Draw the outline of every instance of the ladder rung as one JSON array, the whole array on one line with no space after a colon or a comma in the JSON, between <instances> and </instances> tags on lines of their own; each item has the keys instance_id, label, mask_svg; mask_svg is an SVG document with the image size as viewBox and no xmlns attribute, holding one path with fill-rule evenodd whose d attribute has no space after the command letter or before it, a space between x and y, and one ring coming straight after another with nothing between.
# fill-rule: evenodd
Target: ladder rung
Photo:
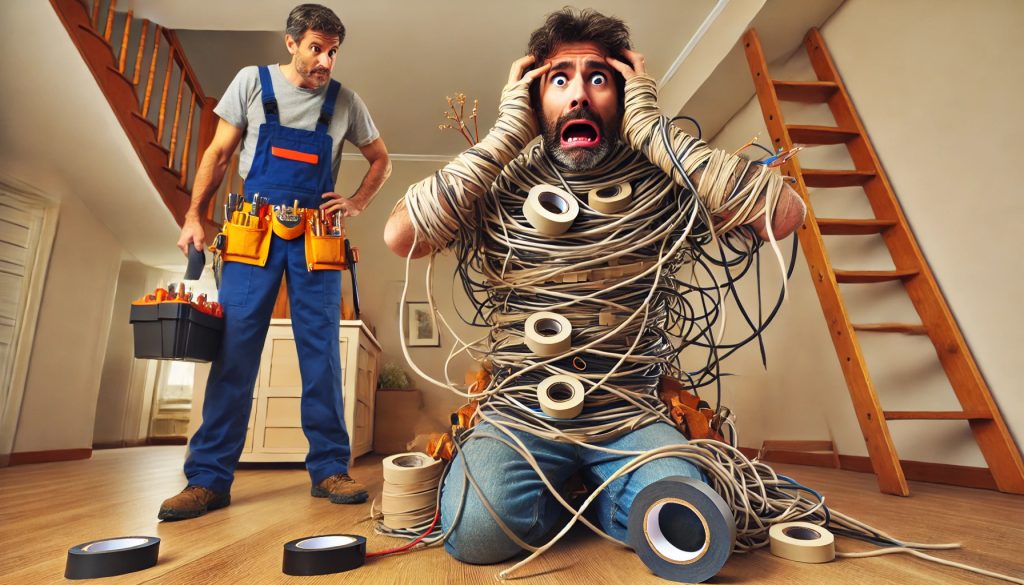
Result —
<instances>
[{"instance_id":1,"label":"ladder rung","mask_svg":"<svg viewBox=\"0 0 1024 585\"><path fill-rule=\"evenodd\" d=\"M924 325L916 324L894 323L872 323L870 324L852 324L854 330L869 332L892 333L900 333L916 335L923 335L927 334L927 329Z\"/></svg>"},{"instance_id":2,"label":"ladder rung","mask_svg":"<svg viewBox=\"0 0 1024 585\"><path fill-rule=\"evenodd\" d=\"M779 100L809 103L825 103L837 91L838 87L836 83L824 81L806 82L772 80Z\"/></svg>"},{"instance_id":3,"label":"ladder rung","mask_svg":"<svg viewBox=\"0 0 1024 585\"><path fill-rule=\"evenodd\" d=\"M871 179L875 177L876 173L872 171L854 170L831 170L803 169L801 172L805 185L810 187L833 188L855 186L863 185Z\"/></svg>"},{"instance_id":4,"label":"ladder rung","mask_svg":"<svg viewBox=\"0 0 1024 585\"><path fill-rule=\"evenodd\" d=\"M793 142L814 145L842 144L858 136L857 132L836 127L808 125L787 125L786 127Z\"/></svg>"},{"instance_id":5,"label":"ladder rung","mask_svg":"<svg viewBox=\"0 0 1024 585\"><path fill-rule=\"evenodd\" d=\"M907 279L918 274L916 270L867 271L834 270L835 275L838 283L876 283Z\"/></svg>"},{"instance_id":6,"label":"ladder rung","mask_svg":"<svg viewBox=\"0 0 1024 585\"><path fill-rule=\"evenodd\" d=\"M897 224L897 220L861 219L849 219L817 218L816 219L821 235L863 235L878 234L883 232L888 228Z\"/></svg>"},{"instance_id":7,"label":"ladder rung","mask_svg":"<svg viewBox=\"0 0 1024 585\"><path fill-rule=\"evenodd\" d=\"M885 411L883 414L887 420L991 420L993 416L983 413L971 413L959 411Z\"/></svg>"}]
</instances>

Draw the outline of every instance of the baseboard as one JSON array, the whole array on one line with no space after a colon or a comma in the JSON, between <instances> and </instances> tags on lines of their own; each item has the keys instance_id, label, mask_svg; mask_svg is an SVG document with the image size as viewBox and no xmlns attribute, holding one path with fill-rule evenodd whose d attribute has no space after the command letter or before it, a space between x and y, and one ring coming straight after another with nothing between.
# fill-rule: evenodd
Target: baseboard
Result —
<instances>
[{"instance_id":1,"label":"baseboard","mask_svg":"<svg viewBox=\"0 0 1024 585\"><path fill-rule=\"evenodd\" d=\"M151 437L146 439L142 439L126 441L120 441L97 443L93 443L93 449L96 450L137 447L156 445L187 445L187 437L183 436L164 436L162 437Z\"/></svg>"},{"instance_id":2,"label":"baseboard","mask_svg":"<svg viewBox=\"0 0 1024 585\"><path fill-rule=\"evenodd\" d=\"M188 441L186 436L162 436L160 437L150 437L145 442L146 445L187 445Z\"/></svg>"},{"instance_id":3,"label":"baseboard","mask_svg":"<svg viewBox=\"0 0 1024 585\"><path fill-rule=\"evenodd\" d=\"M981 489L997 490L996 483L989 468L964 466L907 460L900 460L905 477L909 480ZM831 458L826 458L814 453L784 452L781 457L773 457L771 452L762 460L771 463L783 463L821 467L833 467ZM874 473L870 458L863 456L839 455L840 469L865 473ZM744 447L739 448L749 459L757 456L759 449Z\"/></svg>"},{"instance_id":4,"label":"baseboard","mask_svg":"<svg viewBox=\"0 0 1024 585\"><path fill-rule=\"evenodd\" d=\"M43 451L23 452L10 453L8 464L11 466L18 465L87 459L91 457L92 449L72 449Z\"/></svg>"}]
</instances>

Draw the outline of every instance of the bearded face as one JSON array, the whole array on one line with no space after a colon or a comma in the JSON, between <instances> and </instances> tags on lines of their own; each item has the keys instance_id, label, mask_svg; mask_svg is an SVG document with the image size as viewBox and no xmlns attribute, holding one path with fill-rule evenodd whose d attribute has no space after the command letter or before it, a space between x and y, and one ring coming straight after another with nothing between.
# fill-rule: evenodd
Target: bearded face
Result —
<instances>
[{"instance_id":1,"label":"bearded face","mask_svg":"<svg viewBox=\"0 0 1024 585\"><path fill-rule=\"evenodd\" d=\"M577 108L561 116L556 120L540 119L543 130L542 138L545 151L551 155L557 163L571 171L585 171L599 166L613 150L619 140L618 131L618 114L610 125L600 115L588 109Z\"/></svg>"},{"instance_id":2,"label":"bearded face","mask_svg":"<svg viewBox=\"0 0 1024 585\"><path fill-rule=\"evenodd\" d=\"M539 88L540 107L537 113L542 131L544 148L558 164L572 171L583 171L595 168L613 151L618 141L621 118L618 93L613 71L605 59L608 54L598 45L591 42L559 44L545 62L551 63L551 69L541 77Z\"/></svg>"}]
</instances>

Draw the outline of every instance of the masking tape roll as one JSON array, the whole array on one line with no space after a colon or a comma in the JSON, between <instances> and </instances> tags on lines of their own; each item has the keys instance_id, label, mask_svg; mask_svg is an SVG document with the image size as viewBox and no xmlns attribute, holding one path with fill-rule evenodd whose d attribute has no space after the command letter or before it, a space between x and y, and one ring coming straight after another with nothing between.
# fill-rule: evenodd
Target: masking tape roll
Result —
<instances>
[{"instance_id":1,"label":"masking tape roll","mask_svg":"<svg viewBox=\"0 0 1024 585\"><path fill-rule=\"evenodd\" d=\"M824 527L806 522L790 522L772 525L769 530L770 550L773 555L786 559L806 563L820 563L829 562L835 559L834 535Z\"/></svg>"},{"instance_id":2,"label":"masking tape roll","mask_svg":"<svg viewBox=\"0 0 1024 585\"><path fill-rule=\"evenodd\" d=\"M350 570L364 565L366 554L366 540L363 536L343 534L331 534L333 535L310 536L285 543L282 570L286 575L301 576L309 576L331 574Z\"/></svg>"},{"instance_id":3,"label":"masking tape roll","mask_svg":"<svg viewBox=\"0 0 1024 585\"><path fill-rule=\"evenodd\" d=\"M629 206L631 202L632 189L630 184L626 183L619 184L603 187L595 188L589 191L588 196L588 205L597 211L608 214L617 213Z\"/></svg>"},{"instance_id":4,"label":"masking tape roll","mask_svg":"<svg viewBox=\"0 0 1024 585\"><path fill-rule=\"evenodd\" d=\"M65 573L66 579L87 579L114 576L147 569L157 564L159 552L160 538L145 536L126 536L88 542L71 547L68 551Z\"/></svg>"},{"instance_id":5,"label":"masking tape roll","mask_svg":"<svg viewBox=\"0 0 1024 585\"><path fill-rule=\"evenodd\" d=\"M676 582L700 583L716 575L728 559L735 541L735 523L729 507L718 493L702 481L678 476L663 479L648 485L635 498L629 512L628 525L628 542L648 568L659 577Z\"/></svg>"},{"instance_id":6,"label":"masking tape roll","mask_svg":"<svg viewBox=\"0 0 1024 585\"><path fill-rule=\"evenodd\" d=\"M554 236L562 234L569 230L579 213L579 204L575 196L559 188L549 185L541 184L532 188L529 192L523 207L524 215L533 228L541 234Z\"/></svg>"},{"instance_id":7,"label":"masking tape roll","mask_svg":"<svg viewBox=\"0 0 1024 585\"><path fill-rule=\"evenodd\" d=\"M432 505L430 508L406 514L387 514L383 516L383 524L387 527L393 529L407 529L414 528L429 523L433 518L436 511Z\"/></svg>"},{"instance_id":8,"label":"masking tape roll","mask_svg":"<svg viewBox=\"0 0 1024 585\"><path fill-rule=\"evenodd\" d=\"M579 379L572 376L559 374L547 377L538 385L537 394L541 409L550 416L562 419L568 419L575 418L582 410L584 402L584 388L582 383Z\"/></svg>"},{"instance_id":9,"label":"masking tape roll","mask_svg":"<svg viewBox=\"0 0 1024 585\"><path fill-rule=\"evenodd\" d=\"M524 328L526 344L532 352L541 357L555 356L567 352L571 347L572 325L565 317L552 312L543 311L534 313L527 319Z\"/></svg>"},{"instance_id":10,"label":"masking tape roll","mask_svg":"<svg viewBox=\"0 0 1024 585\"><path fill-rule=\"evenodd\" d=\"M430 507L436 506L437 498L437 489L431 491L404 495L390 495L386 493L382 495L382 513L386 515L391 514L407 514Z\"/></svg>"},{"instance_id":11,"label":"masking tape roll","mask_svg":"<svg viewBox=\"0 0 1024 585\"><path fill-rule=\"evenodd\" d=\"M399 484L392 484L388 482L384 482L382 491L383 495L407 495L435 490L439 487L439 483L440 476L418 482Z\"/></svg>"},{"instance_id":12,"label":"masking tape roll","mask_svg":"<svg viewBox=\"0 0 1024 585\"><path fill-rule=\"evenodd\" d=\"M394 485L410 484L434 479L440 476L443 469L442 463L423 453L415 452L410 452L392 455L383 460L383 476L385 481Z\"/></svg>"}]
</instances>

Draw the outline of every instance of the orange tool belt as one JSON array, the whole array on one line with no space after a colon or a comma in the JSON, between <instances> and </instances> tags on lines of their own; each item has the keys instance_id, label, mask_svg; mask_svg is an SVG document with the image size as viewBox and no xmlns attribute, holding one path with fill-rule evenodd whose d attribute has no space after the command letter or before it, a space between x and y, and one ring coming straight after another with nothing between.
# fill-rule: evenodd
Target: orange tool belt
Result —
<instances>
[{"instance_id":1,"label":"orange tool belt","mask_svg":"<svg viewBox=\"0 0 1024 585\"><path fill-rule=\"evenodd\" d=\"M268 205L264 205L253 215L251 203L244 203L241 210L234 212L229 220L224 222L222 230L211 250L219 254L224 262L238 262L262 267L266 265L273 233L283 239L290 240L304 235L307 270L344 270L349 269L345 254L345 232L343 228L332 233L329 224L319 209L284 207L276 211Z\"/></svg>"}]
</instances>

